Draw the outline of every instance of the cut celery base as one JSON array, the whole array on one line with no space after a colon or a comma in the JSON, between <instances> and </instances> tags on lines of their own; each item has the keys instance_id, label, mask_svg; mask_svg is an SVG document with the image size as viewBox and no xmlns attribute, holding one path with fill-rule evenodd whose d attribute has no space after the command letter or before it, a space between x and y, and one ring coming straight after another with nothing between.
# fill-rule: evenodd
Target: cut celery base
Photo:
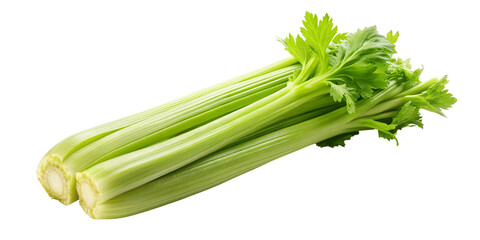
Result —
<instances>
[{"instance_id":1,"label":"cut celery base","mask_svg":"<svg viewBox=\"0 0 480 240\"><path fill-rule=\"evenodd\" d=\"M79 198L75 190L74 192L75 181L75 177L61 161L60 157L54 154L52 154L44 157L41 161L37 169L37 177L43 187L51 198L59 200L62 204L68 205L77 200Z\"/></svg>"},{"instance_id":2,"label":"cut celery base","mask_svg":"<svg viewBox=\"0 0 480 240\"><path fill-rule=\"evenodd\" d=\"M83 209L90 217L95 219L95 209L98 204L101 200L99 192L98 187L92 180L87 173L83 172L78 172L76 175L77 182L76 184L76 188L79 196L79 200L80 204Z\"/></svg>"}]
</instances>

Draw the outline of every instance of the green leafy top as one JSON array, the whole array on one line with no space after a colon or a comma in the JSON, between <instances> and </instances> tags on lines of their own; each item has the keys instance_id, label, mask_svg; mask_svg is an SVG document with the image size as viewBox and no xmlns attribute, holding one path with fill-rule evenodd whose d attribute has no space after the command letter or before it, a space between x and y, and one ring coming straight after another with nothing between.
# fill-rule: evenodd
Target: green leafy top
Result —
<instances>
[{"instance_id":1,"label":"green leafy top","mask_svg":"<svg viewBox=\"0 0 480 240\"><path fill-rule=\"evenodd\" d=\"M297 36L296 38L290 34L289 35L289 36L284 39L279 39L280 42L285 45L287 51L304 66L311 57L313 53L312 49L308 46L304 39L298 35Z\"/></svg>"},{"instance_id":2,"label":"green leafy top","mask_svg":"<svg viewBox=\"0 0 480 240\"><path fill-rule=\"evenodd\" d=\"M329 93L333 100L338 102L345 101L347 112L351 114L355 114L357 101L363 99L367 100L382 90L390 86L402 89L402 93L396 97L401 97L406 102L404 105L375 116L363 117L354 121L360 129L377 129L380 137L398 142L395 134L402 128L413 126L423 127L420 109L431 111L444 116L442 110L450 108L457 100L445 89L445 85L448 81L445 76L442 80L430 80L428 84L421 85L420 76L424 68L412 69L409 59L392 58L392 54L396 53L394 44L398 41L399 32L389 31L386 36L380 35L375 26L360 29L353 33L337 33L337 28L330 17L326 14L320 21L317 16L307 12L301 31L303 37L289 35L283 42L289 52L303 64L302 72L304 77L307 65L311 71L312 62L318 64L308 79L294 83L305 85L307 89L314 89L322 84L329 87ZM358 129L317 143L321 147L345 146L345 141L358 133ZM420 94L404 96L405 95L422 90Z\"/></svg>"},{"instance_id":3,"label":"green leafy top","mask_svg":"<svg viewBox=\"0 0 480 240\"><path fill-rule=\"evenodd\" d=\"M436 79L436 82L421 93L417 95L404 96L404 98L407 102L396 110L393 111L398 111L395 116L385 119L375 120L368 117L366 118L356 120L358 125L365 129L374 129L378 131L379 137L389 140L394 140L398 143L396 136L398 131L406 127L418 126L418 127L423 128L422 117L420 114L420 109L423 109L437 113L445 117L441 109L449 109L456 101L452 94L447 91L444 85L448 83L446 76L440 80ZM317 143L317 146L323 147L327 146L331 147L340 146L345 146L345 141L349 139L354 135L358 134L358 132L354 132L345 134Z\"/></svg>"},{"instance_id":4,"label":"green leafy top","mask_svg":"<svg viewBox=\"0 0 480 240\"><path fill-rule=\"evenodd\" d=\"M304 37L306 42L310 47L318 56L320 60L320 69L318 72L322 73L326 71L329 65L329 56L327 50L330 44L337 34L337 27L333 25L333 20L326 14L323 19L319 21L317 16L306 11L305 19L303 22L303 27L301 28L301 32Z\"/></svg>"},{"instance_id":5,"label":"green leafy top","mask_svg":"<svg viewBox=\"0 0 480 240\"><path fill-rule=\"evenodd\" d=\"M424 92L418 95L410 96L405 97L411 101L414 106L445 116L441 109L445 110L450 108L457 101L455 97L450 93L448 91L445 87L448 81L446 76L431 86Z\"/></svg>"},{"instance_id":6,"label":"green leafy top","mask_svg":"<svg viewBox=\"0 0 480 240\"><path fill-rule=\"evenodd\" d=\"M410 88L419 84L420 84L420 76L423 71L423 68L412 70L412 67L410 63L410 59L404 60L400 58L395 59L391 58L387 65L387 74L390 82L403 83L406 88Z\"/></svg>"},{"instance_id":7,"label":"green leafy top","mask_svg":"<svg viewBox=\"0 0 480 240\"><path fill-rule=\"evenodd\" d=\"M360 98L367 98L371 97L375 89L382 89L388 86L389 80L386 76L387 69L386 64L395 51L393 43L378 33L375 26L361 29L352 34L339 33L327 13L321 20L315 15L307 12L301 30L302 36L298 35L295 37L291 34L281 41L285 46L286 50L304 66L299 75L303 78L292 80L296 84L305 84L314 90L313 86L326 83L330 88L330 94L335 101L345 101L349 113L355 113L355 102Z\"/></svg>"},{"instance_id":8,"label":"green leafy top","mask_svg":"<svg viewBox=\"0 0 480 240\"><path fill-rule=\"evenodd\" d=\"M331 57L332 70L329 76L329 81L333 84L344 86L343 93L346 88L349 94L344 96L347 101L350 96L360 97L365 98L371 97L375 89L382 89L388 86L389 80L386 74L386 63L395 51L394 46L381 35L377 31L375 25L358 31L349 35L347 39L337 46L336 50ZM339 88L332 88L331 92L332 96L340 94L335 92ZM349 112L354 112L353 106L351 106Z\"/></svg>"},{"instance_id":9,"label":"green leafy top","mask_svg":"<svg viewBox=\"0 0 480 240\"><path fill-rule=\"evenodd\" d=\"M286 50L305 67L310 58L314 57L318 58L318 67L316 72L325 72L329 65L329 61L328 48L331 42L335 39L336 42L340 41L345 38L346 34L344 33L337 35L337 27L333 25L333 21L327 14L320 20L318 20L318 16L311 13L306 12L301 31L303 37L299 35L295 37L290 34L284 39L278 39L284 45Z\"/></svg>"}]
</instances>

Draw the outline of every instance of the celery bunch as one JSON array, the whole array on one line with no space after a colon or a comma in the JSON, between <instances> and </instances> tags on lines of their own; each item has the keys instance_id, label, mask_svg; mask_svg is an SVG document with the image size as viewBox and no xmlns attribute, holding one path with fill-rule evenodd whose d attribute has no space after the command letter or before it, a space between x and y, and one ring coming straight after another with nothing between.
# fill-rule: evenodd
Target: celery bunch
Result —
<instances>
[{"instance_id":1,"label":"celery bunch","mask_svg":"<svg viewBox=\"0 0 480 240\"><path fill-rule=\"evenodd\" d=\"M448 109L457 101L445 88L447 77L420 82L421 69L412 70L409 61L393 58L398 34L388 33L386 37L378 33L376 27L368 27L352 33L339 33L331 18L327 14L321 19L307 11L300 36L288 36L280 41L293 57L249 78L244 78L213 93L220 100L209 102L192 115L181 107L197 106L195 99L203 96L192 97L183 105L179 104L168 110L158 112L120 129L95 135L88 144L63 144L64 149L72 146L68 155L54 161L55 152L47 154L39 168L39 177L44 186L50 186L51 195L68 192L67 202L74 200L72 184L76 184L81 206L93 218L113 218L124 217L164 205L210 188L280 157L313 144L320 146L344 146L346 140L364 130L377 130L380 137L396 141L396 131L408 126L422 126L420 108L444 115L441 109ZM238 91L233 100L242 103L235 106L225 94L227 88L239 84L249 89L256 89L253 85L261 85L258 91ZM50 178L48 167L57 167L57 177ZM169 120L169 111L176 113L175 121ZM52 186L59 182L63 189Z\"/></svg>"}]
</instances>

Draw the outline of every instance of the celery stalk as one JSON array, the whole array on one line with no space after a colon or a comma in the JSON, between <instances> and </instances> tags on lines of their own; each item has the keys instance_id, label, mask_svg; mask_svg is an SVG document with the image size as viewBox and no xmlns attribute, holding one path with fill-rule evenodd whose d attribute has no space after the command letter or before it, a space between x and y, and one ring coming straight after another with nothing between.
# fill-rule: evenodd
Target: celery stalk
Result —
<instances>
[{"instance_id":1,"label":"celery stalk","mask_svg":"<svg viewBox=\"0 0 480 240\"><path fill-rule=\"evenodd\" d=\"M290 92L291 88L287 87L279 91L239 110L185 133L148 147L113 158L107 161L100 163L77 174L79 195L83 192L94 192L94 201L88 201L80 196L81 204L87 204L91 207L95 205L148 182L218 150L258 130L271 124L281 116L309 101L325 94L320 91L316 94L298 97Z\"/></svg>"},{"instance_id":2,"label":"celery stalk","mask_svg":"<svg viewBox=\"0 0 480 240\"><path fill-rule=\"evenodd\" d=\"M299 149L308 144L326 139L342 133L336 130L333 124L323 126L319 128L315 122L284 129L231 147L201 159L148 183L115 197L92 208L88 208L85 204L81 204L87 214L93 218L99 219L124 217L146 211L184 198L213 187L289 153ZM308 143L306 139L312 139Z\"/></svg>"},{"instance_id":3,"label":"celery stalk","mask_svg":"<svg viewBox=\"0 0 480 240\"><path fill-rule=\"evenodd\" d=\"M87 202L94 201L95 193L86 185L78 185L84 187L81 201L85 201L82 205L87 214L93 218L119 218L146 211L181 199L205 190L215 186L256 168L280 157L310 145L341 134L353 132L365 129L366 128L354 121L364 113L372 108L381 101L392 96L400 91L401 87L391 87L358 108L356 115L346 113L346 107L329 107L301 114L279 123L273 125L267 130L252 136L241 143L236 144L209 155L186 166L150 182L89 208ZM388 112L380 117L393 117L396 113ZM375 115L369 118L375 119Z\"/></svg>"},{"instance_id":4,"label":"celery stalk","mask_svg":"<svg viewBox=\"0 0 480 240\"><path fill-rule=\"evenodd\" d=\"M85 169L97 163L122 154L174 136L180 133L213 120L234 110L245 106L283 88L288 79L299 67L293 58L289 58L263 68L190 95L180 99L122 119L107 123L73 135L65 139L53 147L42 159L37 169L37 175L40 182L50 196L65 204L69 204L78 199L75 187L75 173Z\"/></svg>"}]
</instances>

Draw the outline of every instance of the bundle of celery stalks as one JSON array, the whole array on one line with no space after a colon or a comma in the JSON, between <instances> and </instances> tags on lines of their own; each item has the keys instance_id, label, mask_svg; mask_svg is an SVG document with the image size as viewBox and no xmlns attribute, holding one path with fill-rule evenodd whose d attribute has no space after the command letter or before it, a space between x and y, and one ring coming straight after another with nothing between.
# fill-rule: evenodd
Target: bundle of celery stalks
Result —
<instances>
[{"instance_id":1,"label":"bundle of celery stalks","mask_svg":"<svg viewBox=\"0 0 480 240\"><path fill-rule=\"evenodd\" d=\"M51 149L42 159L37 170L38 179L49 195L67 205L79 199L83 210L93 218L119 218L143 212L181 199L213 187L280 157L313 144L323 147L344 146L346 140L364 130L377 130L380 137L396 141L396 131L408 126L423 127L419 110L423 109L443 115L442 109L447 109L457 101L445 88L446 77L420 82L421 69L412 69L409 61L393 57L398 34L389 33L385 36L379 34L375 27L367 27L352 33L339 33L328 15L320 19L307 11L299 36L290 35L280 40L292 57L247 74L152 109L89 129L66 138Z\"/></svg>"}]
</instances>

